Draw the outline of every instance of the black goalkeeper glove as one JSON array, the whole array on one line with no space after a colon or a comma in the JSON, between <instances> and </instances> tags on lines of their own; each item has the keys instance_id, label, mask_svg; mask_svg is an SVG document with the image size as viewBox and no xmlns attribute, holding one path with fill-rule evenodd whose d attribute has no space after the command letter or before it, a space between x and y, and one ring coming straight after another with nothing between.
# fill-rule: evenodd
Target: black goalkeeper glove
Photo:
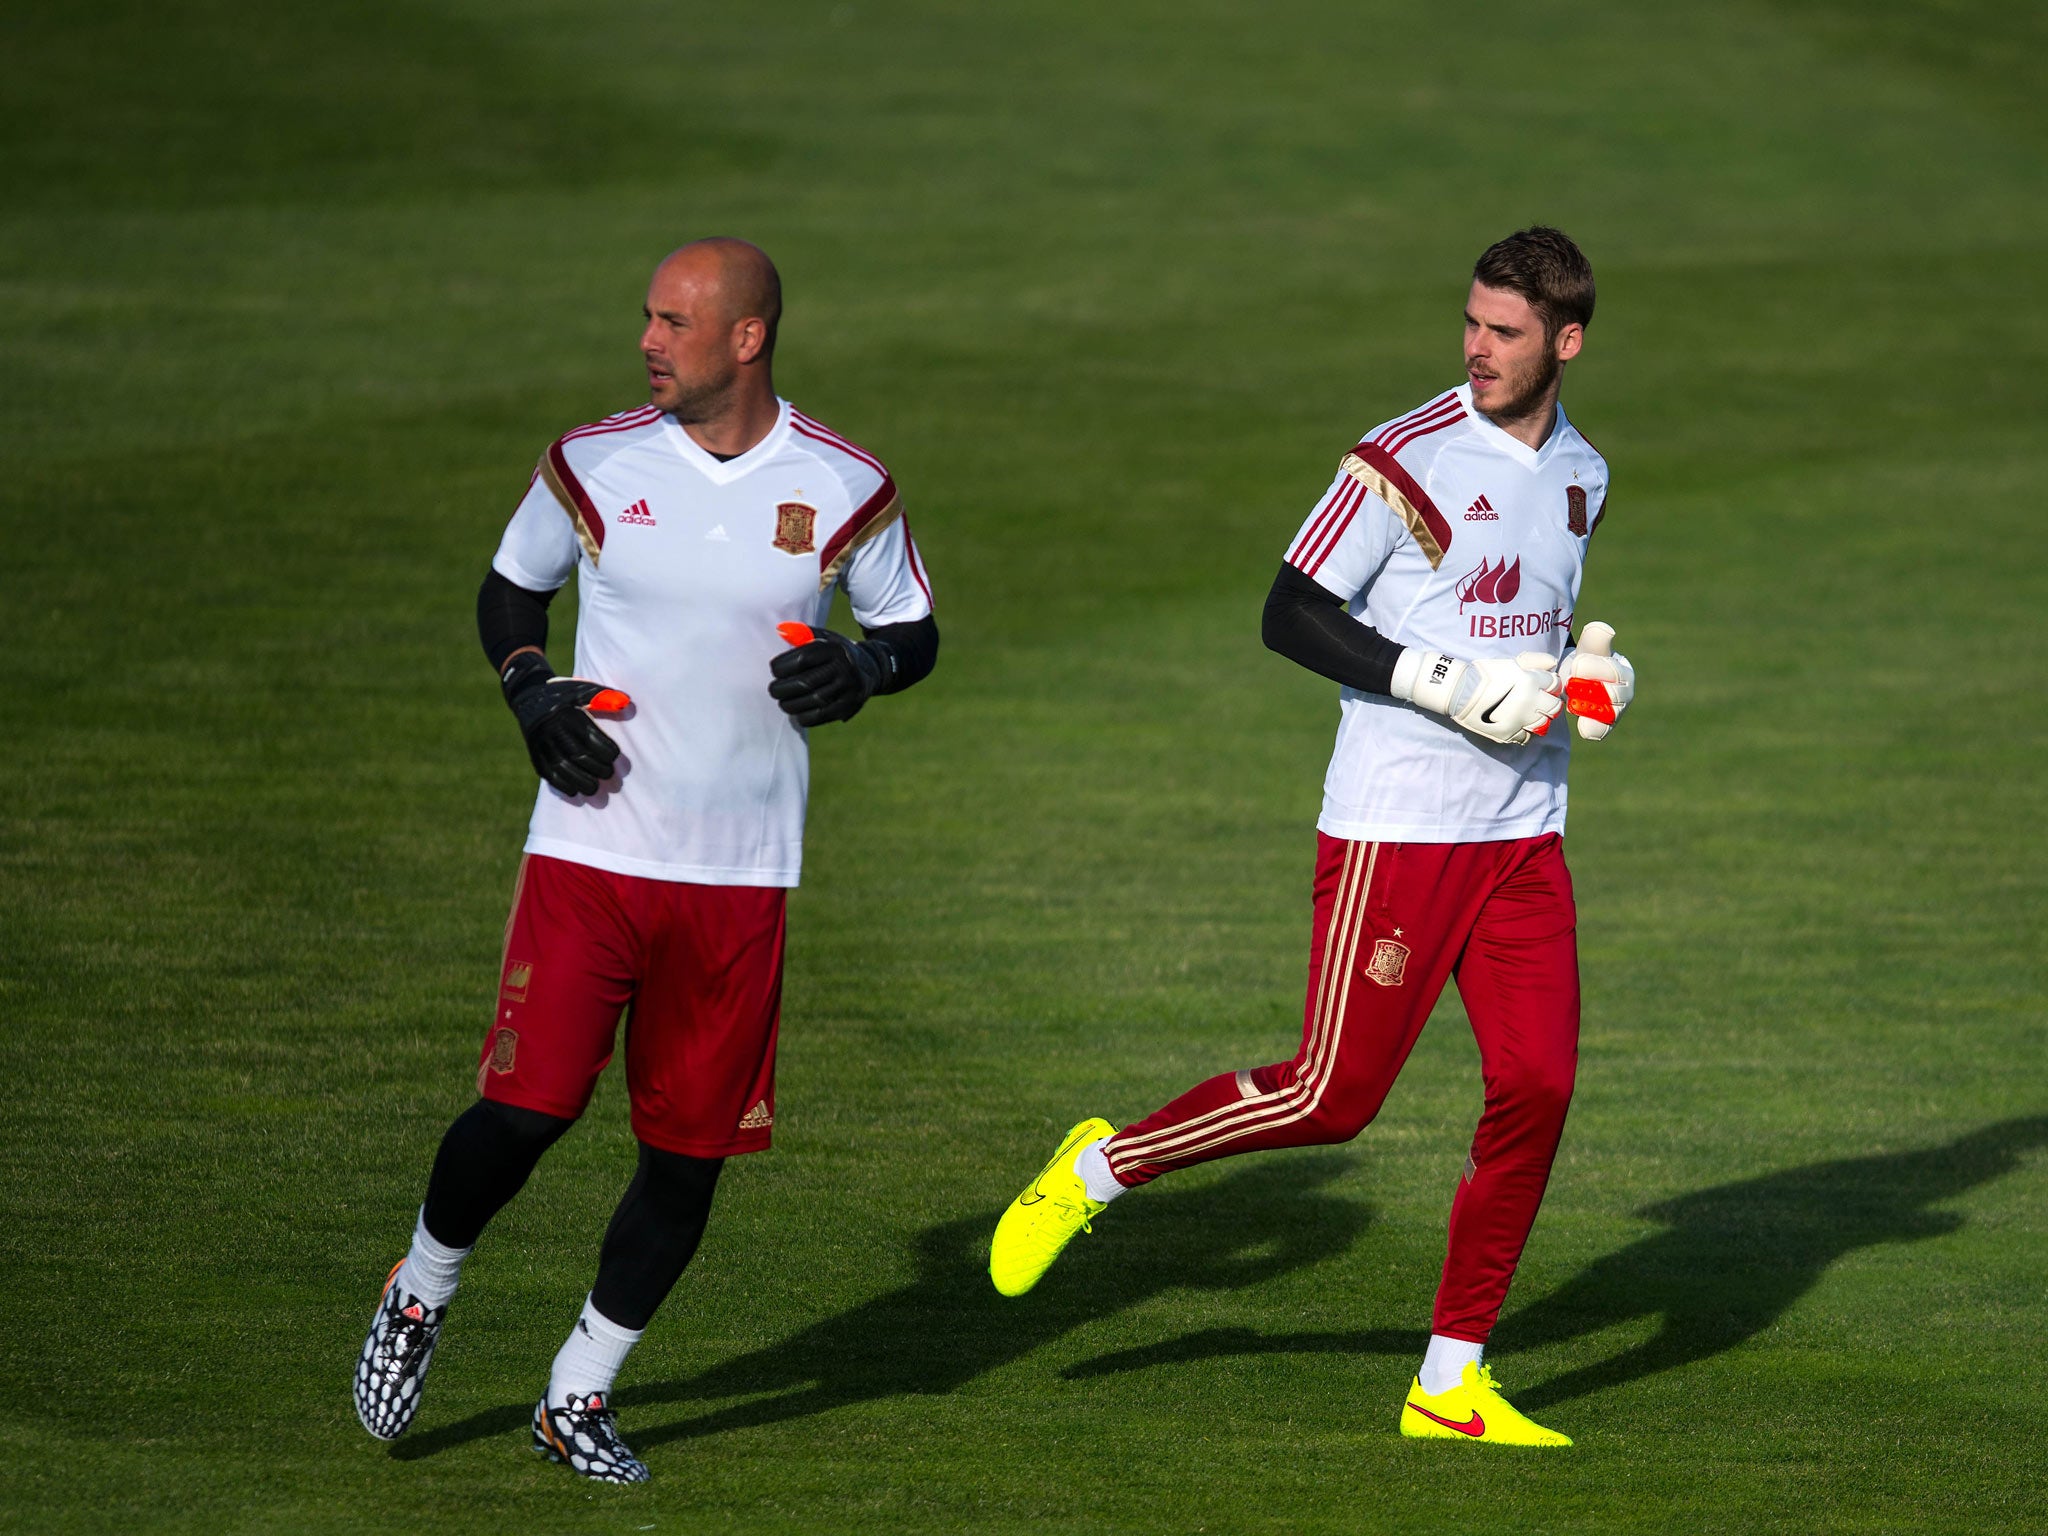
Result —
<instances>
[{"instance_id":1,"label":"black goalkeeper glove","mask_svg":"<svg viewBox=\"0 0 2048 1536\"><path fill-rule=\"evenodd\" d=\"M567 796L593 795L611 774L619 755L619 746L596 724L591 714L618 714L631 703L623 693L586 680L555 676L545 655L528 649L509 659L500 678L504 694L522 730L532 763L540 777Z\"/></svg>"},{"instance_id":2,"label":"black goalkeeper glove","mask_svg":"<svg viewBox=\"0 0 2048 1536\"><path fill-rule=\"evenodd\" d=\"M812 641L776 655L769 664L774 679L767 690L797 724L808 727L850 719L883 684L883 662L873 642L855 641L830 630L814 628Z\"/></svg>"}]
</instances>

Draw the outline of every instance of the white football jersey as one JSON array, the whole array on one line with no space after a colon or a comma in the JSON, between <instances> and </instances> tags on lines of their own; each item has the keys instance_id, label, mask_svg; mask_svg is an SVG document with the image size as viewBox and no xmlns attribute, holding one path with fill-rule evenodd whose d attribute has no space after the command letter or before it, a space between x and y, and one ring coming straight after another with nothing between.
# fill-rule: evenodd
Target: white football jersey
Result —
<instances>
[{"instance_id":1,"label":"white football jersey","mask_svg":"<svg viewBox=\"0 0 2048 1536\"><path fill-rule=\"evenodd\" d=\"M1335 479L1287 551L1286 560L1348 603L1351 614L1397 643L1463 658L1512 656L1530 649L1561 657L1576 605L1587 544L1605 509L1607 464L1560 411L1543 447L1531 449L1476 411L1466 384L1374 430L1345 455ZM1318 826L1330 836L1363 841L1466 842L1528 837L1564 830L1570 734L1566 716L1524 747L1493 744L1409 703L1346 688Z\"/></svg>"},{"instance_id":2,"label":"white football jersey","mask_svg":"<svg viewBox=\"0 0 2048 1536\"><path fill-rule=\"evenodd\" d=\"M835 586L843 586L863 627L918 620L932 611L929 585L891 476L878 459L784 403L771 432L748 452L724 462L702 448L667 414L649 405L570 432L549 447L497 550L492 568L522 588L552 592L575 571L580 584L574 674L627 692L633 708L600 724L621 748L616 778L591 797L573 797L541 784L526 850L625 874L702 884L791 887L798 883L808 780L807 737L768 694L770 659L789 646L776 632L778 622L826 623Z\"/></svg>"}]
</instances>

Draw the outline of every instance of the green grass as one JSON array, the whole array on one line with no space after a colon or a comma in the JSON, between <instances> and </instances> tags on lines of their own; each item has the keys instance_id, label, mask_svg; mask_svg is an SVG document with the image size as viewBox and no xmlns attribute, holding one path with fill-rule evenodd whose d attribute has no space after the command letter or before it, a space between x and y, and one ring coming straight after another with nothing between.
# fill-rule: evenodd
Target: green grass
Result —
<instances>
[{"instance_id":1,"label":"green grass","mask_svg":"<svg viewBox=\"0 0 2048 1536\"><path fill-rule=\"evenodd\" d=\"M2048 357L2048 38L2037 10L1985 0L1658 7L1556 0L1482 16L1430 6L852 3L688 11L649 2L63 8L44 0L0 17L0 425L10 759L19 777L0 826L0 1251L7 1287L0 1530L53 1530L1982 1532L2048 1529L2043 917L2041 374ZM785 271L782 390L891 460L938 582L946 654L930 683L818 738L806 885L794 900L776 1151L732 1167L705 1248L627 1371L621 1414L658 1478L643 1491L590 1490L524 1451L523 1415L583 1294L632 1146L614 1081L477 1252L415 1435L386 1451L354 1425L346 1381L377 1282L404 1240L439 1130L466 1102L532 777L474 645L470 596L535 453L561 429L637 401L633 340L646 268L673 242L708 231L759 239ZM1510 1390L1580 1441L1564 1456L1465 1454L1394 1435L1479 1094L1471 1037L1447 1001L1379 1120L1356 1145L1193 1170L1121 1205L1027 1301L1000 1304L978 1270L993 1216L1072 1117L1139 1114L1203 1073L1285 1056L1298 1028L1314 820L1332 691L1259 648L1256 610L1281 549L1352 434L1454 380L1461 273L1487 240L1537 217L1571 228L1599 269L1602 308L1567 398L1616 469L1581 611L1615 622L1644 682L1625 730L1579 760L1572 826L1587 992L1581 1089L1551 1192L1493 1348Z\"/></svg>"}]
</instances>

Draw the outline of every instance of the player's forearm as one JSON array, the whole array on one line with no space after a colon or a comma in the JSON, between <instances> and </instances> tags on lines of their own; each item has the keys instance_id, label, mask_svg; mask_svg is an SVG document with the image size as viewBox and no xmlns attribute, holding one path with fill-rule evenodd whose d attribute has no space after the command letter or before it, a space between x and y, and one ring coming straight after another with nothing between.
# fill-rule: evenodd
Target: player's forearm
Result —
<instances>
[{"instance_id":1,"label":"player's forearm","mask_svg":"<svg viewBox=\"0 0 2048 1536\"><path fill-rule=\"evenodd\" d=\"M934 616L928 615L918 620L863 629L864 642L874 648L881 663L881 681L874 691L879 694L900 692L912 686L930 674L935 665L939 647L939 633Z\"/></svg>"},{"instance_id":2,"label":"player's forearm","mask_svg":"<svg viewBox=\"0 0 2048 1536\"><path fill-rule=\"evenodd\" d=\"M1262 623L1262 639L1270 649L1308 669L1361 692L1389 694L1394 668L1404 648L1350 615L1344 602L1300 570L1283 562L1267 598Z\"/></svg>"},{"instance_id":3,"label":"player's forearm","mask_svg":"<svg viewBox=\"0 0 2048 1536\"><path fill-rule=\"evenodd\" d=\"M493 667L501 676L510 657L523 650L544 651L549 629L547 612L553 592L535 592L515 584L493 569L488 571L480 588L477 603L477 619L480 642Z\"/></svg>"}]
</instances>

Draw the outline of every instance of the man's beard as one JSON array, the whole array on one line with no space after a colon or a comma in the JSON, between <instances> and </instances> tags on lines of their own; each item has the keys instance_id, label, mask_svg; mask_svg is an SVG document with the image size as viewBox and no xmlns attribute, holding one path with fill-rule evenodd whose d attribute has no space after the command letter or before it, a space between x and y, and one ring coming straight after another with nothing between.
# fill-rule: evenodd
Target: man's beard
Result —
<instances>
[{"instance_id":1,"label":"man's beard","mask_svg":"<svg viewBox=\"0 0 2048 1536\"><path fill-rule=\"evenodd\" d=\"M1495 421L1520 420L1532 415L1561 375L1563 361L1547 350L1545 357L1526 386L1508 399L1498 404L1480 407L1482 414Z\"/></svg>"},{"instance_id":2,"label":"man's beard","mask_svg":"<svg viewBox=\"0 0 2048 1536\"><path fill-rule=\"evenodd\" d=\"M735 378L728 377L686 385L679 379L672 378L669 390L669 400L662 408L678 422L684 424L698 424L715 419L723 414L731 398Z\"/></svg>"}]
</instances>

